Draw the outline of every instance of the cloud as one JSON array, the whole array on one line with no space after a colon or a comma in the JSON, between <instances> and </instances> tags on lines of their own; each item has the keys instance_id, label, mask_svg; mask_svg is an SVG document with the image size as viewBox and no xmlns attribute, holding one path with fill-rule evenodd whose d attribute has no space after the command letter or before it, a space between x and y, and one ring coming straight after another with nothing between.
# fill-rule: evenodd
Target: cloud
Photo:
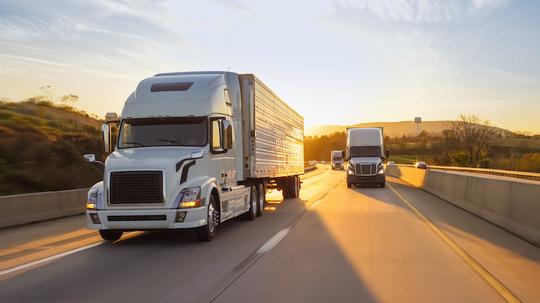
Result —
<instances>
[{"instance_id":1,"label":"cloud","mask_svg":"<svg viewBox=\"0 0 540 303\"><path fill-rule=\"evenodd\" d=\"M127 71L147 68L158 60L149 60L153 50L162 49L181 40L178 33L167 24L168 8L164 1L136 0L97 0L93 1L73 0L59 0L37 1L24 0L14 1L0 0L0 50L2 57L0 63L4 67L17 67L15 61L33 62L43 66L56 66L58 72L73 72L96 73L101 70L105 74L116 77L120 76L118 70ZM27 66L28 71L33 67Z\"/></svg>"},{"instance_id":2,"label":"cloud","mask_svg":"<svg viewBox=\"0 0 540 303\"><path fill-rule=\"evenodd\" d=\"M456 22L460 22L483 16L508 6L512 0L456 0L452 1L444 0L411 0L407 1L399 0L364 0L353 3L346 1L340 1L336 0L333 4L335 17L348 19L352 18L361 19L368 19L372 20L401 22L413 24L436 24Z\"/></svg>"},{"instance_id":3,"label":"cloud","mask_svg":"<svg viewBox=\"0 0 540 303\"><path fill-rule=\"evenodd\" d=\"M247 5L240 0L211 0L214 2L222 5L227 7L239 10L248 10L249 8Z\"/></svg>"}]
</instances>

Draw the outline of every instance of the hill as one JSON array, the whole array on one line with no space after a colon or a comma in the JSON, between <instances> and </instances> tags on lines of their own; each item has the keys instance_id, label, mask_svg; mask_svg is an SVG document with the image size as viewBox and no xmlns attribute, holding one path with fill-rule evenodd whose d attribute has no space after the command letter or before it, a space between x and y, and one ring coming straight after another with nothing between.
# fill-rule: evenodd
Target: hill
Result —
<instances>
[{"instance_id":1,"label":"hill","mask_svg":"<svg viewBox=\"0 0 540 303\"><path fill-rule=\"evenodd\" d=\"M416 134L416 124L412 121L401 121L397 122L376 122L360 123L352 125L322 125L313 127L306 129L306 136L312 136L316 135L318 136L331 134L335 132L343 132L349 127L384 127L384 136L395 137L408 136ZM440 133L444 130L451 128L452 121L440 120L442 121L423 121L420 126L419 131L425 131L429 133ZM514 133L510 131L495 127L497 131L504 134L504 136L514 136Z\"/></svg>"},{"instance_id":2,"label":"hill","mask_svg":"<svg viewBox=\"0 0 540 303\"><path fill-rule=\"evenodd\" d=\"M70 107L58 107L48 102L26 101L24 102L0 102L0 195L59 190L88 187L102 178L102 172L85 162L82 156L85 152L100 155L102 151L101 134L98 128L101 122Z\"/></svg>"}]
</instances>

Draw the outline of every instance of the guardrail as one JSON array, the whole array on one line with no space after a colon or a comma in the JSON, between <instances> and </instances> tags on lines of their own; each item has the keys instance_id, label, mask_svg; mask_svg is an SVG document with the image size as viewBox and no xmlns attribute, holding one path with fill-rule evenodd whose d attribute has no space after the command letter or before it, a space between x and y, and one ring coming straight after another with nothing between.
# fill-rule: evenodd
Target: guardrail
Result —
<instances>
[{"instance_id":1,"label":"guardrail","mask_svg":"<svg viewBox=\"0 0 540 303\"><path fill-rule=\"evenodd\" d=\"M472 173L479 174L484 174L502 176L523 179L531 180L536 181L540 181L540 173L535 173L505 170L491 169L476 168L462 167L446 166L442 166L428 165L429 169L434 170L439 170L452 171ZM403 164L396 164L397 166L406 167L413 167L413 165Z\"/></svg>"},{"instance_id":2,"label":"guardrail","mask_svg":"<svg viewBox=\"0 0 540 303\"><path fill-rule=\"evenodd\" d=\"M306 173L314 170L318 168L315 166L306 166L308 167L304 167L304 172Z\"/></svg>"}]
</instances>

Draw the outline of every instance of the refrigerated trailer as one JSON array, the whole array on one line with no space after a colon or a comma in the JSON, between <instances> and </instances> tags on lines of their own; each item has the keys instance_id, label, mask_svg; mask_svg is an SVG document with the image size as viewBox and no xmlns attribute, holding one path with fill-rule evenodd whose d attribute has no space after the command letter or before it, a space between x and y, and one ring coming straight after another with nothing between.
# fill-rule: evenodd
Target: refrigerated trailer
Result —
<instances>
[{"instance_id":1,"label":"refrigerated trailer","mask_svg":"<svg viewBox=\"0 0 540 303\"><path fill-rule=\"evenodd\" d=\"M102 127L106 157L105 163L97 161L95 155L84 155L87 160L104 168L103 180L89 189L86 215L88 228L97 229L105 240L112 241L119 239L124 231L141 230L195 228L201 240L213 240L218 224L240 215L251 221L263 214L266 188L282 190L284 198L297 198L300 190L299 176L304 173L303 158L304 118L288 105L254 75L211 71L164 73L142 80L125 102L121 115L107 114L108 120ZM118 138L112 143L111 125L118 125Z\"/></svg>"}]
</instances>

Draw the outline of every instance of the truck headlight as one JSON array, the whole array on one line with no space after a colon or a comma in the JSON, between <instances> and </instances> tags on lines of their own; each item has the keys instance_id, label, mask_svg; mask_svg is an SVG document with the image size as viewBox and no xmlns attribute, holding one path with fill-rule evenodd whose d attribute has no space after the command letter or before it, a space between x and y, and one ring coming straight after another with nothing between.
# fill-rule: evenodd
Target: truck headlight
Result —
<instances>
[{"instance_id":1,"label":"truck headlight","mask_svg":"<svg viewBox=\"0 0 540 303\"><path fill-rule=\"evenodd\" d=\"M382 164L379 166L378 173L379 174L384 174L384 166Z\"/></svg>"},{"instance_id":2,"label":"truck headlight","mask_svg":"<svg viewBox=\"0 0 540 303\"><path fill-rule=\"evenodd\" d=\"M95 189L90 189L88 193L87 201L86 205L86 209L90 210L94 210L97 209L97 203L99 191L98 189L94 188Z\"/></svg>"},{"instance_id":3,"label":"truck headlight","mask_svg":"<svg viewBox=\"0 0 540 303\"><path fill-rule=\"evenodd\" d=\"M347 173L350 175L354 175L354 168L352 166L348 166Z\"/></svg>"},{"instance_id":4,"label":"truck headlight","mask_svg":"<svg viewBox=\"0 0 540 303\"><path fill-rule=\"evenodd\" d=\"M180 191L177 198L179 202L178 204L178 208L191 208L198 207L201 205L201 201L200 196L201 188L199 187L188 187L190 188L185 188Z\"/></svg>"}]
</instances>

